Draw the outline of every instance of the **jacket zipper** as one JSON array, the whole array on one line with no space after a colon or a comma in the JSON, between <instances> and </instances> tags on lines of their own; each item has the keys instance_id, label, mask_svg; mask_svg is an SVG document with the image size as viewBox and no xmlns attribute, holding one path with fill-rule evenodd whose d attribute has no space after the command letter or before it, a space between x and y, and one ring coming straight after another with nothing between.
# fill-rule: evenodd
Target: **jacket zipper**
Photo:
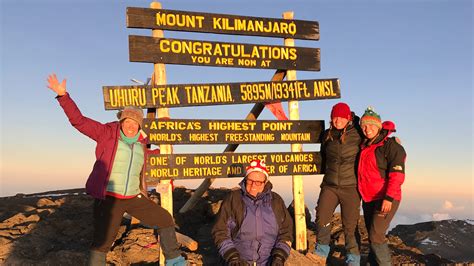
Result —
<instances>
[{"instance_id":1,"label":"jacket zipper","mask_svg":"<svg viewBox=\"0 0 474 266\"><path fill-rule=\"evenodd\" d=\"M115 157L117 150L118 143L120 136L120 124L116 133L117 138L115 140L114 146L114 150L112 156L111 162L109 165L107 173L108 172L107 178L106 176L104 184L102 191L102 199L105 199L106 195L106 191L108 183L110 179L111 170L113 166L114 160L115 162Z\"/></svg>"},{"instance_id":2,"label":"jacket zipper","mask_svg":"<svg viewBox=\"0 0 474 266\"><path fill-rule=\"evenodd\" d=\"M342 156L342 144L341 140L339 140L337 141L338 147L338 166L337 181L337 185L339 188L340 184L341 174Z\"/></svg>"},{"instance_id":3,"label":"jacket zipper","mask_svg":"<svg viewBox=\"0 0 474 266\"><path fill-rule=\"evenodd\" d=\"M127 194L128 185L130 177L130 173L132 165L133 158L134 152L134 144L136 143L132 143L131 148L131 153L129 165L127 174L127 178L126 182L124 195L126 196L127 195L126 192Z\"/></svg>"}]
</instances>

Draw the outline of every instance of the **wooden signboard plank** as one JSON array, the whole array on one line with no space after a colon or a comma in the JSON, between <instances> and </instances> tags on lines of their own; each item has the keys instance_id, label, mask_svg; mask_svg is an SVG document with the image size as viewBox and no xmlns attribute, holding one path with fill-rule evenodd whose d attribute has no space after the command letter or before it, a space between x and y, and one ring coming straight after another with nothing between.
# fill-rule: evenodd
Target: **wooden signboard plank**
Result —
<instances>
[{"instance_id":1,"label":"wooden signboard plank","mask_svg":"<svg viewBox=\"0 0 474 266\"><path fill-rule=\"evenodd\" d=\"M156 10L147 8L127 7L127 28L163 29L161 30L185 31L211 33L221 34L244 35L288 38L314 40L319 40L319 24L317 21L295 20L290 20L271 18L244 16L221 14L183 11L162 9Z\"/></svg>"},{"instance_id":2,"label":"wooden signboard plank","mask_svg":"<svg viewBox=\"0 0 474 266\"><path fill-rule=\"evenodd\" d=\"M339 79L316 79L312 80L278 81L268 82L224 83L192 84L175 84L148 86L103 86L104 105L106 110L120 109L131 105L144 108L198 106L231 104L242 104L264 102L271 102L293 100L303 101L304 100L312 100L333 99L341 97Z\"/></svg>"},{"instance_id":3,"label":"wooden signboard plank","mask_svg":"<svg viewBox=\"0 0 474 266\"><path fill-rule=\"evenodd\" d=\"M131 62L142 62L191 65L229 67L272 69L284 69L320 71L320 48L294 47L289 47L273 45L263 45L239 43L215 42L194 40L159 38L129 35L129 56Z\"/></svg>"},{"instance_id":4,"label":"wooden signboard plank","mask_svg":"<svg viewBox=\"0 0 474 266\"><path fill-rule=\"evenodd\" d=\"M244 120L211 120L167 119L145 119L143 125L143 129L148 136L150 144L277 144L300 143L320 143L320 136L324 129L324 120L309 120L289 121L267 120L246 121Z\"/></svg>"},{"instance_id":5,"label":"wooden signboard plank","mask_svg":"<svg viewBox=\"0 0 474 266\"><path fill-rule=\"evenodd\" d=\"M265 160L270 176L280 176L297 174L300 175L312 175L321 173L321 158L319 152L302 152L298 153L290 152L282 152L280 153L226 153L204 154L170 154L164 155L158 154L149 156L146 161L145 175L148 182L154 183L156 180L169 179L186 179L217 178L244 177L246 167L251 160L256 159Z\"/></svg>"}]
</instances>

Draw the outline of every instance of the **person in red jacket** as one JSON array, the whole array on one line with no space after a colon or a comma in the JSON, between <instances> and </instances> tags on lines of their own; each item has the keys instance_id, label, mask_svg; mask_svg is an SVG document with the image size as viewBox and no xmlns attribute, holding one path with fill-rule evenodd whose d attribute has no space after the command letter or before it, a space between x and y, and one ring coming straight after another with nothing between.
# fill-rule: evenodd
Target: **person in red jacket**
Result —
<instances>
[{"instance_id":1,"label":"person in red jacket","mask_svg":"<svg viewBox=\"0 0 474 266\"><path fill-rule=\"evenodd\" d=\"M401 187L405 178L405 165L406 153L404 149L395 138L390 138L389 135L395 131L395 124L389 121L382 123L379 115L369 106L361 118L360 123L365 139L361 145L361 149L358 170L358 186L363 202L362 204L366 226L369 234L370 250L368 259L371 264L375 262L380 265L391 265L391 256L385 235L401 201Z\"/></svg>"},{"instance_id":2,"label":"person in red jacket","mask_svg":"<svg viewBox=\"0 0 474 266\"><path fill-rule=\"evenodd\" d=\"M119 228L124 213L126 212L139 219L143 223L158 229L160 236L160 244L166 259L166 264L175 266L186 265L185 259L181 256L177 242L173 218L169 212L148 198L144 176L142 172L146 156L149 152L146 148L146 135L140 130L143 122L143 111L135 107L127 107L118 113L119 120L103 124L87 117L83 116L81 112L66 90L66 79L59 83L55 73L48 76L48 87L57 94L57 99L73 127L85 135L96 141L97 145L95 150L96 160L86 184L86 192L95 198L93 214L94 218L94 232L89 259L89 265L106 265L106 253L110 250Z\"/></svg>"}]
</instances>

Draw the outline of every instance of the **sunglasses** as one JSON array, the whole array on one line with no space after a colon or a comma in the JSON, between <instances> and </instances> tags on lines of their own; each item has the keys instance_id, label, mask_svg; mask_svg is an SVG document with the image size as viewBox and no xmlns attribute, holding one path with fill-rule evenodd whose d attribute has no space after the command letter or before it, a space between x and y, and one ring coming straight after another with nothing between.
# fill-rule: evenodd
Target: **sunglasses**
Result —
<instances>
[{"instance_id":1,"label":"sunglasses","mask_svg":"<svg viewBox=\"0 0 474 266\"><path fill-rule=\"evenodd\" d=\"M253 180L246 178L245 180L246 184L250 186L252 185L259 186L263 186L261 185L265 184L266 180L264 181L259 181Z\"/></svg>"}]
</instances>

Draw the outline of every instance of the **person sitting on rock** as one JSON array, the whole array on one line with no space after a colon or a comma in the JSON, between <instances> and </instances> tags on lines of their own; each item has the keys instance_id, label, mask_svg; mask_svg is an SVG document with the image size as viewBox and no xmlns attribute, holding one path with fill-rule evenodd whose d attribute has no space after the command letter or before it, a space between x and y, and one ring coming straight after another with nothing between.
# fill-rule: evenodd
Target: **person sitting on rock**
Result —
<instances>
[{"instance_id":1,"label":"person sitting on rock","mask_svg":"<svg viewBox=\"0 0 474 266\"><path fill-rule=\"evenodd\" d=\"M86 193L95 198L93 214L94 218L94 232L89 259L89 265L106 265L106 254L110 249L114 241L125 212L139 219L142 223L159 228L160 242L166 260L166 264L175 266L186 265L186 260L181 256L177 242L174 221L170 213L148 198L144 176L142 172L146 157L149 152L146 148L146 135L140 130L143 120L143 111L135 107L126 107L117 115L120 120L103 124L84 116L70 96L66 91L66 79L59 83L56 74L48 75L48 87L57 94L57 99L73 127L98 143L95 150L96 160L86 184Z\"/></svg>"},{"instance_id":2,"label":"person sitting on rock","mask_svg":"<svg viewBox=\"0 0 474 266\"><path fill-rule=\"evenodd\" d=\"M272 191L272 185L269 180L269 175L264 161L258 160L252 160L246 170L245 178L239 183L241 189L232 191L223 201L214 226L212 230L213 239L227 265L264 265L283 266L290 253L293 236L293 222L285 206L283 199L276 193Z\"/></svg>"}]
</instances>

